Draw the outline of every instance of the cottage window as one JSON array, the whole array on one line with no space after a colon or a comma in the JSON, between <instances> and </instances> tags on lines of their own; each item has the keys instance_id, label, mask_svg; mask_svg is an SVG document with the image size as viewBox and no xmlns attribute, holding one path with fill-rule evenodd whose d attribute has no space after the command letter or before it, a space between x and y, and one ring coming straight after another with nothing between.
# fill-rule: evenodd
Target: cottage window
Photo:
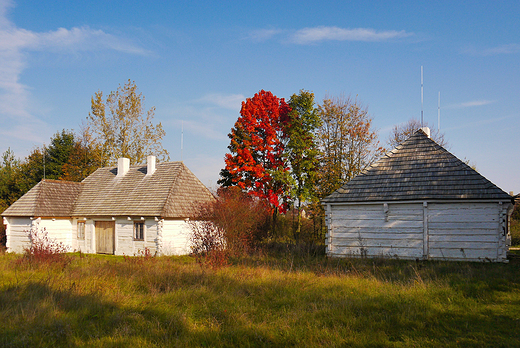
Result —
<instances>
[{"instance_id":1,"label":"cottage window","mask_svg":"<svg viewBox=\"0 0 520 348\"><path fill-rule=\"evenodd\" d=\"M134 222L134 240L144 240L144 222Z\"/></svg>"},{"instance_id":2,"label":"cottage window","mask_svg":"<svg viewBox=\"0 0 520 348\"><path fill-rule=\"evenodd\" d=\"M78 221L77 224L77 239L85 239L85 221Z\"/></svg>"}]
</instances>

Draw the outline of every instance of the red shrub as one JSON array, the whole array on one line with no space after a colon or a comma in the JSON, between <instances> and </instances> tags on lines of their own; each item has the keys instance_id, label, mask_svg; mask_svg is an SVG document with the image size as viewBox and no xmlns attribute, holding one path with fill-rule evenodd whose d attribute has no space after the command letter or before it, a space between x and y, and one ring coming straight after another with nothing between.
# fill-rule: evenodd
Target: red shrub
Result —
<instances>
[{"instance_id":1,"label":"red shrub","mask_svg":"<svg viewBox=\"0 0 520 348\"><path fill-rule=\"evenodd\" d=\"M32 229L29 232L29 238L31 243L29 247L24 248L24 254L22 260L31 263L43 263L52 264L50 263L66 264L70 262L69 258L64 254L68 251L68 247L61 242L57 242L49 238L48 233L45 228L40 231L37 229Z\"/></svg>"},{"instance_id":2,"label":"red shrub","mask_svg":"<svg viewBox=\"0 0 520 348\"><path fill-rule=\"evenodd\" d=\"M201 206L197 217L191 222L192 232L192 250L194 254L205 258L216 266L222 266L226 264L229 256L239 256L248 253L254 248L256 243L260 241L265 237L270 216L266 205L259 200L244 193L237 187L218 189L218 196L215 202Z\"/></svg>"}]
</instances>

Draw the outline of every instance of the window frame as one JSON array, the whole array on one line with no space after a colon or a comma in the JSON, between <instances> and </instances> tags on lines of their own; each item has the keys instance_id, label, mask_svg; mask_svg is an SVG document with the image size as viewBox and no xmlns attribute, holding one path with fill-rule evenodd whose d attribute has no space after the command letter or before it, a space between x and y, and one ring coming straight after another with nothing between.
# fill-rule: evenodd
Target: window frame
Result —
<instances>
[{"instance_id":1,"label":"window frame","mask_svg":"<svg viewBox=\"0 0 520 348\"><path fill-rule=\"evenodd\" d=\"M145 225L144 221L134 221L133 228L133 237L134 241L144 241L145 237ZM140 237L142 238L137 238Z\"/></svg>"},{"instance_id":2,"label":"window frame","mask_svg":"<svg viewBox=\"0 0 520 348\"><path fill-rule=\"evenodd\" d=\"M85 240L86 224L86 220L78 220L77 223L77 233L76 235L78 240ZM79 227L82 226L82 228ZM81 234L80 232L81 230Z\"/></svg>"}]
</instances>

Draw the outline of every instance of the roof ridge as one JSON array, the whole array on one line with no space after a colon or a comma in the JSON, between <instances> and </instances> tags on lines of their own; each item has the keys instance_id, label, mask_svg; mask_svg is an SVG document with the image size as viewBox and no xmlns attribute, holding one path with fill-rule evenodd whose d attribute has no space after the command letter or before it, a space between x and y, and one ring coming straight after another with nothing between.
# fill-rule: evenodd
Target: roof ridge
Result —
<instances>
[{"instance_id":1,"label":"roof ridge","mask_svg":"<svg viewBox=\"0 0 520 348\"><path fill-rule=\"evenodd\" d=\"M35 187L38 186L38 191L36 197L36 199L33 204L34 204L33 209L33 213L36 217L37 216L41 214L38 214L42 203L41 202L42 194L43 196L44 185L46 181L46 179L42 179Z\"/></svg>"},{"instance_id":2,"label":"roof ridge","mask_svg":"<svg viewBox=\"0 0 520 348\"><path fill-rule=\"evenodd\" d=\"M179 178L183 171L187 168L182 161L176 161L175 163L179 163L180 162L180 165L176 172L174 176L174 180L170 186L169 189L168 193L164 202L164 204L162 208L161 213L163 216L166 215L166 210L169 203L171 199L175 193L175 189L179 180Z\"/></svg>"},{"instance_id":3,"label":"roof ridge","mask_svg":"<svg viewBox=\"0 0 520 348\"><path fill-rule=\"evenodd\" d=\"M81 184L81 182L73 181L69 180L53 179L43 179L39 182L54 183L66 183Z\"/></svg>"},{"instance_id":4,"label":"roof ridge","mask_svg":"<svg viewBox=\"0 0 520 348\"><path fill-rule=\"evenodd\" d=\"M446 199L510 199L509 195L452 153L429 137L422 131L418 131L387 153L378 160L324 199L324 202L352 202L380 200L400 200L421 199L428 197Z\"/></svg>"}]
</instances>

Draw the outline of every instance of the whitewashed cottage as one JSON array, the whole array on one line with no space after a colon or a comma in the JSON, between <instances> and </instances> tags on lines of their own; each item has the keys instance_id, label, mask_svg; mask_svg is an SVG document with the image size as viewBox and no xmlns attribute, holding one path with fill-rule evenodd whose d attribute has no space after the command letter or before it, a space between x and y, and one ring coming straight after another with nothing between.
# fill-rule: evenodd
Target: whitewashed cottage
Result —
<instances>
[{"instance_id":1,"label":"whitewashed cottage","mask_svg":"<svg viewBox=\"0 0 520 348\"><path fill-rule=\"evenodd\" d=\"M117 167L100 168L80 183L54 180L43 180L2 213L7 239L7 250L11 252L22 252L24 248L30 245L29 233L31 229L46 230L50 239L68 246L71 251L77 250L86 253L97 253L123 255L134 255L147 250L154 254L162 255L185 254L189 253L190 236L189 219L196 215L198 207L203 203L214 201L214 196L182 162L156 163L155 156L148 156L146 165L130 166L130 159L120 158Z\"/></svg>"},{"instance_id":2,"label":"whitewashed cottage","mask_svg":"<svg viewBox=\"0 0 520 348\"><path fill-rule=\"evenodd\" d=\"M328 230L326 237L327 255L335 257L385 257L409 259L461 260L506 262L508 249L510 245L509 220L513 208L511 196L503 191L431 139L428 127L420 130L353 179L323 200L326 211L326 222Z\"/></svg>"}]
</instances>

